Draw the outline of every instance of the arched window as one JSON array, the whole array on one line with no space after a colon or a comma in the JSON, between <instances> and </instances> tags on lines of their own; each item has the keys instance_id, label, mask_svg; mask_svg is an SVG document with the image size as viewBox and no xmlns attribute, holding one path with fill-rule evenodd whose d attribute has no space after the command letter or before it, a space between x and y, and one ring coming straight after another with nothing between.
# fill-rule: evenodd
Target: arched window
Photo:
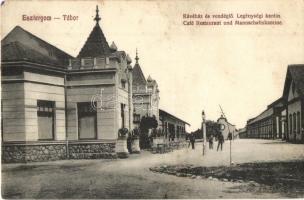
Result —
<instances>
[{"instance_id":1,"label":"arched window","mask_svg":"<svg viewBox=\"0 0 304 200\"><path fill-rule=\"evenodd\" d=\"M293 115L289 114L289 133L292 133L293 129L292 128L292 116Z\"/></svg>"},{"instance_id":2,"label":"arched window","mask_svg":"<svg viewBox=\"0 0 304 200\"><path fill-rule=\"evenodd\" d=\"M296 122L297 124L296 117L296 113L293 113L293 132L297 132L297 125Z\"/></svg>"},{"instance_id":3,"label":"arched window","mask_svg":"<svg viewBox=\"0 0 304 200\"><path fill-rule=\"evenodd\" d=\"M300 133L301 127L301 121L300 116L300 112L297 112L297 132Z\"/></svg>"}]
</instances>

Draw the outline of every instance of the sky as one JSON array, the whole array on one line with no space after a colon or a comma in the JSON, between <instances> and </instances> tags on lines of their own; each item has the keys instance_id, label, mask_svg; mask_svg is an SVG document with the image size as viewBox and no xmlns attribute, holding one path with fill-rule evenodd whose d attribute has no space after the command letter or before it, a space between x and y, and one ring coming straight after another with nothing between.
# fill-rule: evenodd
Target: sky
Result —
<instances>
[{"instance_id":1,"label":"sky","mask_svg":"<svg viewBox=\"0 0 304 200\"><path fill-rule=\"evenodd\" d=\"M244 127L248 119L254 117L264 111L269 104L281 97L288 64L304 64L304 4L304 0L223 0L185 1L181 0L171 1L158 1L154 0L146 1L125 0L97 1L10 1L5 2L1 9L1 30L2 38L17 25L72 55L76 57L94 26L95 8L99 6L101 19L100 24L109 44L114 41L118 48L127 52L134 61L136 47L139 53L139 62L146 77L149 75L158 82L160 93L160 108L165 110L190 123L189 131L195 130L201 126L201 111L205 111L208 120L217 120L221 114L219 104L222 107L228 120L238 128ZM283 25L279 26L188 26L184 25L183 14L193 13L208 14L256 14L279 14ZM42 22L34 21L22 21L22 15L40 15L56 17L61 19ZM63 21L63 15L79 16L77 21Z\"/></svg>"}]
</instances>

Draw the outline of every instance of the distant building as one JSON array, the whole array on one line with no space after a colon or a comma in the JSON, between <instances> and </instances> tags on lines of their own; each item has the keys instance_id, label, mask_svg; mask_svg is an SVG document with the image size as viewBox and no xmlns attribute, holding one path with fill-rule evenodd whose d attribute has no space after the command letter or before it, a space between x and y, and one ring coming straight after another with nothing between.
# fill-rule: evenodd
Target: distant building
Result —
<instances>
[{"instance_id":1,"label":"distant building","mask_svg":"<svg viewBox=\"0 0 304 200\"><path fill-rule=\"evenodd\" d=\"M136 59L135 57L136 62L132 71L133 83L132 81L133 99L133 108L134 106L133 119L134 127L139 127L140 121L143 116L147 116L151 117L155 116L156 119L159 123L159 99L160 101L158 85L156 81L151 78L151 76L148 76L147 81L143 73L138 61L139 59L137 51L136 52Z\"/></svg>"},{"instance_id":2,"label":"distant building","mask_svg":"<svg viewBox=\"0 0 304 200\"><path fill-rule=\"evenodd\" d=\"M190 127L190 124L183 120L161 109L159 111L160 126L161 128L165 139L170 140L174 140L174 141L178 140L182 138L185 139L187 133L186 130L186 125L189 125Z\"/></svg>"},{"instance_id":3,"label":"distant building","mask_svg":"<svg viewBox=\"0 0 304 200\"><path fill-rule=\"evenodd\" d=\"M245 138L247 138L247 132L246 127L244 128L242 128L238 130L238 134L240 139Z\"/></svg>"},{"instance_id":4,"label":"distant building","mask_svg":"<svg viewBox=\"0 0 304 200\"><path fill-rule=\"evenodd\" d=\"M227 121L227 120L222 114L221 116L217 121L218 124L220 124L220 130L223 135L225 139L228 139L228 134L231 133L232 133L233 138L234 138L238 135L237 134L236 126Z\"/></svg>"},{"instance_id":5,"label":"distant building","mask_svg":"<svg viewBox=\"0 0 304 200\"><path fill-rule=\"evenodd\" d=\"M247 137L250 138L256 138L269 139L282 138L284 134L284 123L282 126L282 114L281 114L284 109L284 103L282 98L280 98L269 105L265 111L264 111L259 115L252 119L248 120L246 128L247 130Z\"/></svg>"},{"instance_id":6,"label":"distant building","mask_svg":"<svg viewBox=\"0 0 304 200\"><path fill-rule=\"evenodd\" d=\"M273 109L271 108L264 111L259 115L253 119L248 121L247 124L247 136L250 138L255 138L272 139L273 137L273 113Z\"/></svg>"}]
</instances>

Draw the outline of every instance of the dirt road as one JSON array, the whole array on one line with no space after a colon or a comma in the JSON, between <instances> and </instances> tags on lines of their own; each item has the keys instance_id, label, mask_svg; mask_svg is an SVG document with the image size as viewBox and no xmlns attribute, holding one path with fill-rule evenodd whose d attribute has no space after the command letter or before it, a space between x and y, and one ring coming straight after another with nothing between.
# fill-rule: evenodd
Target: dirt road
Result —
<instances>
[{"instance_id":1,"label":"dirt road","mask_svg":"<svg viewBox=\"0 0 304 200\"><path fill-rule=\"evenodd\" d=\"M281 198L285 196L280 193L271 193L260 191L248 191L240 190L239 187L247 183L238 183L217 181L205 179L195 179L171 176L170 175L154 173L149 170L150 167L162 165L185 164L190 164L204 166L212 166L229 165L229 149L226 142L223 151L224 152L208 151L206 156L202 158L201 151L201 144L196 144L196 150L187 149L179 150L166 154L152 154L149 152L143 152L139 155L131 155L129 159L117 160L70 160L40 163L20 164L2 164L2 197L5 198ZM237 140L233 142L233 162L240 163L256 161L304 160L304 145L282 143L278 141L264 140Z\"/></svg>"}]
</instances>

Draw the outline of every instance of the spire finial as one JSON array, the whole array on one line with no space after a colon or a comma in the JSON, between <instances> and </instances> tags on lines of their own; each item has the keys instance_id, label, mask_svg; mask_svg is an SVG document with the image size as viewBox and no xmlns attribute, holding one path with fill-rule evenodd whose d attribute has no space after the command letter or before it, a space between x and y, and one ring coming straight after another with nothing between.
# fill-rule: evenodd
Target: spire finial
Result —
<instances>
[{"instance_id":1,"label":"spire finial","mask_svg":"<svg viewBox=\"0 0 304 200\"><path fill-rule=\"evenodd\" d=\"M138 56L138 51L136 47L136 54L135 61L136 59L136 64L138 64L139 57Z\"/></svg>"},{"instance_id":2,"label":"spire finial","mask_svg":"<svg viewBox=\"0 0 304 200\"><path fill-rule=\"evenodd\" d=\"M99 12L98 5L96 7L96 15L94 19L96 21L97 25L101 19L99 16Z\"/></svg>"}]
</instances>

